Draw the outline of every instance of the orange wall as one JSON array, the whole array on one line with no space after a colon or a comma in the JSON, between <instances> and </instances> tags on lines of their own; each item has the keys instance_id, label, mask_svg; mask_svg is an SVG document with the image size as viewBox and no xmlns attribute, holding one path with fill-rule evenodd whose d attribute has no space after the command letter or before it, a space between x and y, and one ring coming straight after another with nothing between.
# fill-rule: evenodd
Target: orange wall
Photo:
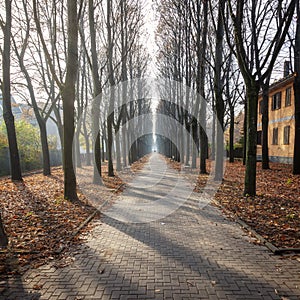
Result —
<instances>
[{"instance_id":1,"label":"orange wall","mask_svg":"<svg viewBox=\"0 0 300 300\"><path fill-rule=\"evenodd\" d=\"M287 84L280 87L276 89L271 89L269 97L269 123L268 138L269 152L269 156L288 157L293 157L294 143L295 122L294 121L294 99L293 82L288 82ZM281 108L277 110L272 111L272 96L276 93L281 91L282 95L281 96ZM284 126L290 126L290 138L289 145L284 145ZM285 107L286 88L292 87L291 96L291 106ZM278 127L278 145L272 145L273 128L275 128ZM258 131L262 130L261 125L261 115L258 111ZM257 147L257 154L261 156L261 147L259 144ZM259 96L259 101L261 101L263 97Z\"/></svg>"}]
</instances>

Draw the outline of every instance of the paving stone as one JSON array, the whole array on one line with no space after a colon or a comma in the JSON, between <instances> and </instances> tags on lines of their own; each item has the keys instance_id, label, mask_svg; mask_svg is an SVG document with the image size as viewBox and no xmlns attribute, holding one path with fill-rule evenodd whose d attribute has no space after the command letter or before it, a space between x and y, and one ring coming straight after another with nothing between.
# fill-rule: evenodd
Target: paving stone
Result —
<instances>
[{"instance_id":1,"label":"paving stone","mask_svg":"<svg viewBox=\"0 0 300 300\"><path fill-rule=\"evenodd\" d=\"M94 228L87 238L87 243L76 248L75 260L72 264L63 268L56 269L48 265L29 271L21 278L10 278L7 289L0 295L0 299L38 299L42 300L67 299L102 299L165 299L212 299L221 300L280 299L284 297L290 300L300 300L300 265L299 261L283 260L271 254L265 247L250 243L249 238L239 226L230 220L225 218L217 208L209 205L200 210L195 195L186 201L176 210L160 219L151 222L137 223L123 222L113 218L109 211L105 211L100 221L95 221ZM149 182L155 178L162 178L155 186L128 188L121 197L117 198L111 208L111 212L115 213L124 205L133 205L140 197L141 201L159 201L162 194L166 195L176 183L179 175L176 171L168 169L162 174L160 173L166 166L164 161L154 157L156 161L149 161L154 164ZM41 284L42 288L36 293L29 293L35 284ZM122 218L130 219L130 209L126 208ZM154 211L140 211L148 218ZM147 171L142 171L139 176L147 176Z\"/></svg>"}]
</instances>

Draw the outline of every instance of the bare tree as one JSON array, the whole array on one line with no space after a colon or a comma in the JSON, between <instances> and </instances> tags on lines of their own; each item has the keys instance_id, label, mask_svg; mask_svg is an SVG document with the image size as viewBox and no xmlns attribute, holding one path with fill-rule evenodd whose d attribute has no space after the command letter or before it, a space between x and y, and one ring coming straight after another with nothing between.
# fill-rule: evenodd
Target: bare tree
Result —
<instances>
[{"instance_id":1,"label":"bare tree","mask_svg":"<svg viewBox=\"0 0 300 300\"><path fill-rule=\"evenodd\" d=\"M31 103L30 103L32 107L39 126L42 149L43 165L43 175L49 175L51 174L49 149L47 137L47 132L46 123L49 116L51 110L47 113L45 117L42 114L44 110L41 111L37 103L34 88L31 77L24 62L24 58L28 44L28 40L30 35L30 17L28 13L27 4L25 1L22 1L23 6L23 10L25 18L25 25L24 23L25 31L25 35L21 47L17 44L14 37L12 38L15 52L22 74L23 73L27 83L27 87L30 95ZM21 48L19 52L18 48Z\"/></svg>"},{"instance_id":2,"label":"bare tree","mask_svg":"<svg viewBox=\"0 0 300 300\"><path fill-rule=\"evenodd\" d=\"M2 90L3 102L3 115L6 126L9 146L10 159L11 175L12 180L21 181L22 179L21 168L16 136L14 121L14 117L12 112L11 103L11 92L10 69L10 64L11 46L11 42L12 10L12 0L5 0L5 7L6 17L5 24L1 24L2 29L4 34L3 59L3 78L1 86Z\"/></svg>"},{"instance_id":3,"label":"bare tree","mask_svg":"<svg viewBox=\"0 0 300 300\"><path fill-rule=\"evenodd\" d=\"M74 133L75 129L74 120L75 119L74 114L75 110L74 106L75 98L75 86L77 78L78 64L78 24L77 1L69 0L67 2L68 25L67 26L67 52L66 73L64 82L62 82L57 74L45 41L38 14L37 0L33 0L34 17L38 34L41 40L46 58L53 77L60 90L61 95L63 102L63 113L64 127L63 147L64 185L64 197L72 201L78 199L76 191L76 178L73 165L72 156L72 149Z\"/></svg>"},{"instance_id":4,"label":"bare tree","mask_svg":"<svg viewBox=\"0 0 300 300\"><path fill-rule=\"evenodd\" d=\"M112 156L113 148L112 150L113 144L113 130L114 114L115 88L114 90L115 83L113 63L113 55L114 51L113 31L114 21L112 17L112 0L107 0L107 44L108 72L108 81L110 86L109 109L109 113L107 117L107 133L108 143L107 147L108 157L108 176L114 176L113 160Z\"/></svg>"},{"instance_id":5,"label":"bare tree","mask_svg":"<svg viewBox=\"0 0 300 300\"><path fill-rule=\"evenodd\" d=\"M100 115L100 102L102 90L101 78L100 78L98 62L96 41L95 18L94 14L95 10L94 0L89 0L88 4L89 20L90 37L91 47L91 66L93 82L93 95L92 112L93 116L92 118L93 122L93 126L94 154L94 169L93 182L97 184L102 184L101 177L102 176L101 169L101 160L100 137L100 127L99 123Z\"/></svg>"},{"instance_id":6,"label":"bare tree","mask_svg":"<svg viewBox=\"0 0 300 300\"><path fill-rule=\"evenodd\" d=\"M256 159L257 137L257 119L258 95L261 84L268 77L272 70L279 52L285 40L292 18L296 3L296 0L290 0L277 29L274 29L274 33L268 32L271 25L271 21L277 16L268 8L275 4L268 1L259 4L257 0L235 2L230 0L227 1L234 33L235 47L230 46L236 57L246 86L247 110L247 122L246 139L247 143L246 158L246 169L245 178L244 195L255 196L256 192ZM226 28L227 40L230 44L230 32L228 24L224 17L224 23ZM248 49L252 49L249 53ZM268 12L272 15L267 15ZM244 34L247 30L247 35ZM266 36L266 34L273 36Z\"/></svg>"}]
</instances>

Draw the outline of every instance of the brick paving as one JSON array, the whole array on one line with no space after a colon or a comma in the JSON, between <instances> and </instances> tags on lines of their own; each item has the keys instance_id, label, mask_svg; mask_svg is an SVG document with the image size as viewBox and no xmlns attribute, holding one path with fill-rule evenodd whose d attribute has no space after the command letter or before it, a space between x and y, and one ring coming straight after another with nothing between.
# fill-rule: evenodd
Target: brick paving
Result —
<instances>
[{"instance_id":1,"label":"brick paving","mask_svg":"<svg viewBox=\"0 0 300 300\"><path fill-rule=\"evenodd\" d=\"M195 197L191 197L180 206L180 208L163 218L149 222L139 223L132 219L132 214L120 214L116 208L121 209L122 198L116 201L115 205L108 209L87 238L87 242L71 254L73 263L63 268L55 268L55 262L29 271L21 278L11 278L8 288L1 299L142 299L216 299L225 300L276 299L287 300L300 299L300 261L283 259L272 254L263 246L253 244L247 234L235 223L223 216L219 209L210 205L200 209ZM168 170L163 174L164 180L155 183L156 189L152 186L134 187L122 196L127 210L130 203L130 195L137 192L150 196L147 201L151 201L151 197L157 197L156 190L161 194L171 188L165 183L172 180L176 177L172 171ZM141 209L140 213L149 217L148 206L146 210ZM137 199L133 197L132 203L136 203ZM157 186L164 183L165 188Z\"/></svg>"}]
</instances>

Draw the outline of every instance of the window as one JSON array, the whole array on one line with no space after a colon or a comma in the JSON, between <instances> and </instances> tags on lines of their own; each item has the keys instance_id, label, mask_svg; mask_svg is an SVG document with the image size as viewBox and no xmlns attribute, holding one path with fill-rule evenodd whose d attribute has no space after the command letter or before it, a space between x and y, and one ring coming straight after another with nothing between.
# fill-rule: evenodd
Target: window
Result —
<instances>
[{"instance_id":1,"label":"window","mask_svg":"<svg viewBox=\"0 0 300 300\"><path fill-rule=\"evenodd\" d=\"M274 145L278 145L278 128L273 128L272 145L273 144Z\"/></svg>"},{"instance_id":2,"label":"window","mask_svg":"<svg viewBox=\"0 0 300 300\"><path fill-rule=\"evenodd\" d=\"M272 97L272 110L276 110L281 108L281 92L279 92L275 94Z\"/></svg>"},{"instance_id":3,"label":"window","mask_svg":"<svg viewBox=\"0 0 300 300\"><path fill-rule=\"evenodd\" d=\"M286 89L285 100L285 106L288 107L286 106L291 106L291 87L289 87Z\"/></svg>"},{"instance_id":4,"label":"window","mask_svg":"<svg viewBox=\"0 0 300 300\"><path fill-rule=\"evenodd\" d=\"M263 112L263 100L259 101L259 114L262 114Z\"/></svg>"},{"instance_id":5,"label":"window","mask_svg":"<svg viewBox=\"0 0 300 300\"><path fill-rule=\"evenodd\" d=\"M284 143L285 145L289 145L290 143L290 126L285 126L284 129L284 135L283 140L284 138Z\"/></svg>"},{"instance_id":6,"label":"window","mask_svg":"<svg viewBox=\"0 0 300 300\"><path fill-rule=\"evenodd\" d=\"M257 145L262 145L262 131L257 131Z\"/></svg>"}]
</instances>

